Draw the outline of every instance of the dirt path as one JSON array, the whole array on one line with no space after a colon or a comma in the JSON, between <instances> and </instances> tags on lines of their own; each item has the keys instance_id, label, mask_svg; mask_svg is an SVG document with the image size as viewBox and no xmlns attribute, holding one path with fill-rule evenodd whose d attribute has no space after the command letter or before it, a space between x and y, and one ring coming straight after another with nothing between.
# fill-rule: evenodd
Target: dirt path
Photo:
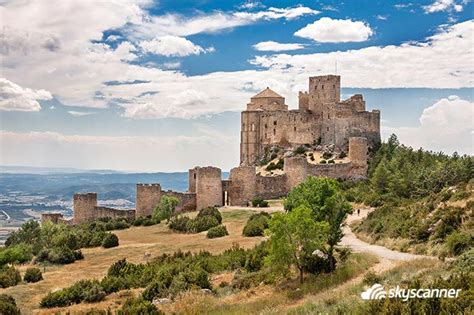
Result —
<instances>
[{"instance_id":1,"label":"dirt path","mask_svg":"<svg viewBox=\"0 0 474 315\"><path fill-rule=\"evenodd\" d=\"M341 244L351 247L355 252L366 252L371 253L377 256L381 259L381 262L385 260L402 261L427 258L430 259L436 259L435 257L422 255L418 255L391 250L385 247L377 245L370 244L363 241L356 237L349 226L349 224L362 219L366 217L374 209L361 209L360 214L361 215L357 215L357 210L354 210L354 214L350 215L347 219L347 224L344 228L344 237L342 240Z\"/></svg>"}]
</instances>

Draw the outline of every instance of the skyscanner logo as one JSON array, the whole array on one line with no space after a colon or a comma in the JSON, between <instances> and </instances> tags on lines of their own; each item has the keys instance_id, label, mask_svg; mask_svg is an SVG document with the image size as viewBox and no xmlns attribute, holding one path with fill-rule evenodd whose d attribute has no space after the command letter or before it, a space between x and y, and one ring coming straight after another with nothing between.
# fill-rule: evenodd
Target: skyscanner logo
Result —
<instances>
[{"instance_id":1,"label":"skyscanner logo","mask_svg":"<svg viewBox=\"0 0 474 315\"><path fill-rule=\"evenodd\" d=\"M431 298L458 298L461 289L448 289L444 288L440 289L434 288L421 288L417 289L413 288L400 288L398 285L394 288L390 288L387 292L381 284L376 283L369 288L365 291L361 293L361 298L364 300L378 300L388 298L399 298L405 301L411 298L418 298L422 299Z\"/></svg>"}]
</instances>

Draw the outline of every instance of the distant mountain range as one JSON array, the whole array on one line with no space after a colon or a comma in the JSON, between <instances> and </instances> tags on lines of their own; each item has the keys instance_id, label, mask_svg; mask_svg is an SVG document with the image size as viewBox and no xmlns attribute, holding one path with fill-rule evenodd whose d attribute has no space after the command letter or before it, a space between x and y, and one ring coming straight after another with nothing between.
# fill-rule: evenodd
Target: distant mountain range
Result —
<instances>
[{"instance_id":1,"label":"distant mountain range","mask_svg":"<svg viewBox=\"0 0 474 315\"><path fill-rule=\"evenodd\" d=\"M42 167L22 166L18 166L0 165L0 173L4 173L27 174L43 174L66 173L70 174L79 173L98 173L102 174L119 173L125 173L120 171L108 170L88 170L72 168L58 168Z\"/></svg>"}]
</instances>

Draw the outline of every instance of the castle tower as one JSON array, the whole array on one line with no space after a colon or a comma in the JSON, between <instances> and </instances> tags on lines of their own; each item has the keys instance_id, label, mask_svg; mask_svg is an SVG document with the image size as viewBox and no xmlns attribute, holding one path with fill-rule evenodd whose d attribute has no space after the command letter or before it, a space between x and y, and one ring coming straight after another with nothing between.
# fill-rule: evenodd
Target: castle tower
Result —
<instances>
[{"instance_id":1,"label":"castle tower","mask_svg":"<svg viewBox=\"0 0 474 315\"><path fill-rule=\"evenodd\" d=\"M97 193L86 193L82 194L78 193L74 194L73 203L74 218L73 220L75 224L80 223L88 222L94 220L96 217L95 212L95 208L97 205Z\"/></svg>"},{"instance_id":2,"label":"castle tower","mask_svg":"<svg viewBox=\"0 0 474 315\"><path fill-rule=\"evenodd\" d=\"M324 76L317 76L309 78L309 110L310 110L316 113L325 112L324 104L334 104L340 102L340 76L336 75L326 75Z\"/></svg>"},{"instance_id":3,"label":"castle tower","mask_svg":"<svg viewBox=\"0 0 474 315\"><path fill-rule=\"evenodd\" d=\"M160 184L136 184L136 211L135 216L136 218L141 217L145 217L152 214L154 209L159 203L161 199L161 188Z\"/></svg>"},{"instance_id":4,"label":"castle tower","mask_svg":"<svg viewBox=\"0 0 474 315\"><path fill-rule=\"evenodd\" d=\"M367 162L368 156L367 157L368 149L368 142L367 138L363 137L350 137L349 140L349 158L354 166L360 166L364 167L367 166Z\"/></svg>"},{"instance_id":5,"label":"castle tower","mask_svg":"<svg viewBox=\"0 0 474 315\"><path fill-rule=\"evenodd\" d=\"M223 197L221 169L214 167L209 166L207 167L196 167L194 170L196 177L195 183L196 201L196 210L200 210L207 207L218 206L223 206Z\"/></svg>"},{"instance_id":6,"label":"castle tower","mask_svg":"<svg viewBox=\"0 0 474 315\"><path fill-rule=\"evenodd\" d=\"M256 170L254 166L240 166L235 168L231 169L229 177L230 182L229 187L229 194L230 204L233 206L247 206L248 202L251 202L255 196L256 188Z\"/></svg>"},{"instance_id":7,"label":"castle tower","mask_svg":"<svg viewBox=\"0 0 474 315\"><path fill-rule=\"evenodd\" d=\"M285 158L284 163L284 171L287 176L287 187L289 191L297 185L305 180L308 174L307 168L307 164L306 158L300 156L291 157Z\"/></svg>"}]
</instances>

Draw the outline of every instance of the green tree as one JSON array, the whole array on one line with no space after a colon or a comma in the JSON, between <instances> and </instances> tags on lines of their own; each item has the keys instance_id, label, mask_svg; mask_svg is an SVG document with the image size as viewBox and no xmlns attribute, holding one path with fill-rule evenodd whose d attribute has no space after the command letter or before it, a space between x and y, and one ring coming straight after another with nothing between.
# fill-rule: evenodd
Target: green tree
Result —
<instances>
[{"instance_id":1,"label":"green tree","mask_svg":"<svg viewBox=\"0 0 474 315\"><path fill-rule=\"evenodd\" d=\"M352 208L339 189L337 181L333 179L325 178L318 178L310 176L304 182L293 188L284 201L284 206L287 211L292 211L301 205L311 209L314 221L319 222L323 221L328 223L329 227L329 232L326 236L326 241L327 247L325 250L328 256L331 271L335 269L334 247L341 241L343 234L342 228L347 215L352 212Z\"/></svg>"},{"instance_id":2,"label":"green tree","mask_svg":"<svg viewBox=\"0 0 474 315\"><path fill-rule=\"evenodd\" d=\"M170 219L173 215L179 203L179 199L173 196L169 196L165 195L161 198L159 205L154 209L153 216L154 220L162 220L166 219L168 224Z\"/></svg>"},{"instance_id":3,"label":"green tree","mask_svg":"<svg viewBox=\"0 0 474 315\"><path fill-rule=\"evenodd\" d=\"M267 263L276 268L285 269L295 266L299 271L299 280L303 283L304 271L304 256L308 253L312 253L318 249L322 249L327 238L328 226L327 222L318 222L313 219L312 210L303 204L287 213L277 213L269 220L269 232L270 240L269 254L267 257Z\"/></svg>"}]
</instances>

